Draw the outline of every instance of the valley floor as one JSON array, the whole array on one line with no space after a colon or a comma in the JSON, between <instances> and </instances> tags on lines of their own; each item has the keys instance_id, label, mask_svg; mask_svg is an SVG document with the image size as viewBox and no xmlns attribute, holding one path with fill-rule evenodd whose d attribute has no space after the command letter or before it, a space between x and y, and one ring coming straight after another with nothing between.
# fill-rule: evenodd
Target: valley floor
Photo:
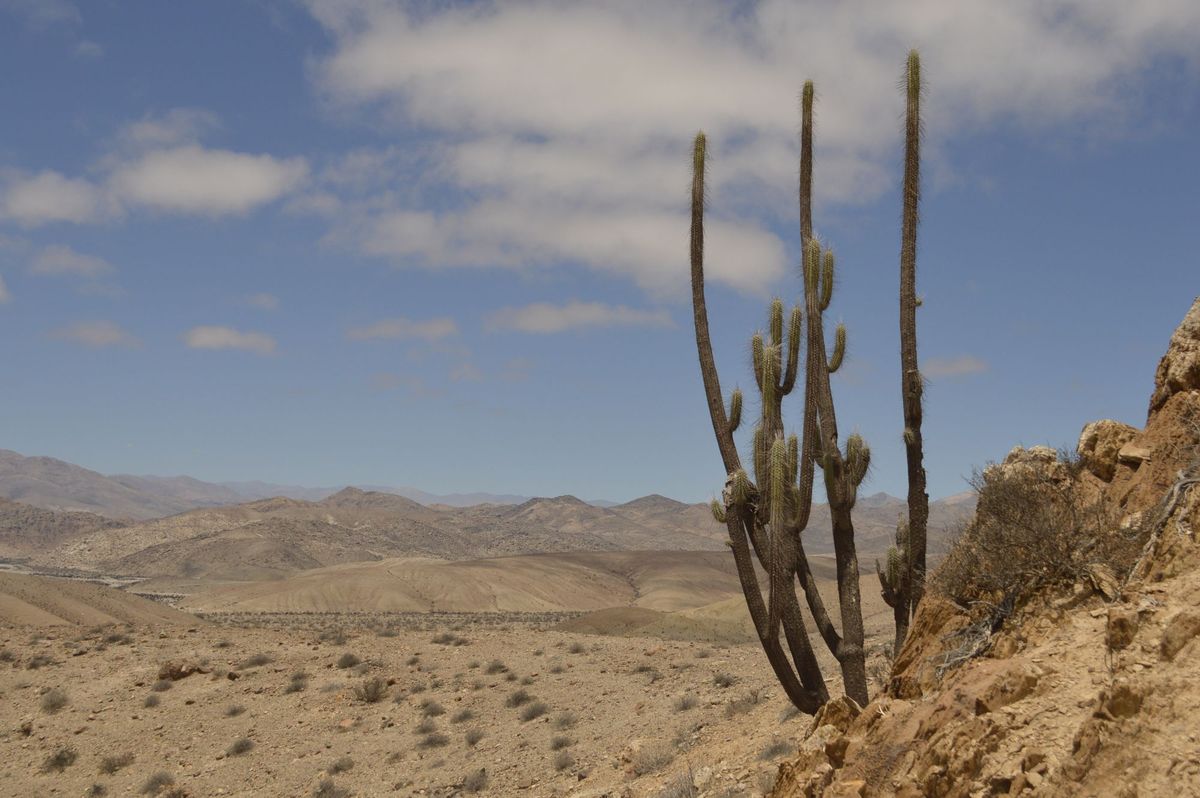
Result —
<instances>
[{"instance_id":1,"label":"valley floor","mask_svg":"<svg viewBox=\"0 0 1200 798\"><path fill-rule=\"evenodd\" d=\"M198 621L191 626L0 627L0 795L336 796L490 794L544 796L658 796L677 784L697 784L704 795L758 795L773 782L779 760L792 754L810 719L793 715L757 644L722 645L555 632L553 616L511 614L447 620L444 629L423 629L378 617L325 614L297 623L273 616L268 627ZM168 662L201 670L175 680L159 677ZM382 695L367 695L375 678Z\"/></svg>"}]
</instances>

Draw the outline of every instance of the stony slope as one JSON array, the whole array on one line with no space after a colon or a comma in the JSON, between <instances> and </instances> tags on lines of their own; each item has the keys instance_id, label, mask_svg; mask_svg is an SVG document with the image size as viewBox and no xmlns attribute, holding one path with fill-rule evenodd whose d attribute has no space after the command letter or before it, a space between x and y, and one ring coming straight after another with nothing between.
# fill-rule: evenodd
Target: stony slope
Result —
<instances>
[{"instance_id":1,"label":"stony slope","mask_svg":"<svg viewBox=\"0 0 1200 798\"><path fill-rule=\"evenodd\" d=\"M1195 720L1200 713L1200 540L1200 312L1198 298L1172 339L1157 373L1147 423L1140 429L1108 420L1086 425L1078 445L1084 469L1074 478L1118 519L1109 534L1145 537L1141 558L1126 578L1113 579L1096 570L1069 593L1045 591L1020 608L997 632L982 637L984 655L949 669L940 668L949 652L961 649L967 612L935 594L921 605L886 693L861 710L841 702L829 706L813 722L796 759L782 767L774 796L965 796L1016 795L1077 796L1200 795L1200 744ZM1055 468L1052 452L1017 450L999 468Z\"/></svg>"},{"instance_id":2,"label":"stony slope","mask_svg":"<svg viewBox=\"0 0 1200 798\"><path fill-rule=\"evenodd\" d=\"M120 523L91 513L47 510L21 503L0 499L0 559L25 559L36 556L76 538L101 530L119 528Z\"/></svg>"},{"instance_id":3,"label":"stony slope","mask_svg":"<svg viewBox=\"0 0 1200 798\"><path fill-rule=\"evenodd\" d=\"M0 572L0 627L7 625L24 626L69 625L92 626L117 623L186 626L201 623L195 617L147 599L105 586L74 580L39 577Z\"/></svg>"}]
</instances>

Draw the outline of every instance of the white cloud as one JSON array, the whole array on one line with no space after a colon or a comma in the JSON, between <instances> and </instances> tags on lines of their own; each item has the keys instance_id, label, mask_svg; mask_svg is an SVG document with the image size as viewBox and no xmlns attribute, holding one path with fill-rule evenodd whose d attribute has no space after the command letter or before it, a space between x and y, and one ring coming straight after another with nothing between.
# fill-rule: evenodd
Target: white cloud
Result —
<instances>
[{"instance_id":1,"label":"white cloud","mask_svg":"<svg viewBox=\"0 0 1200 798\"><path fill-rule=\"evenodd\" d=\"M307 174L308 168L303 158L278 159L269 155L254 155L191 145L151 151L132 161L118 165L111 176L111 185L119 197L131 203L169 212L217 215L231 213L244 213L260 205L277 199L297 187Z\"/></svg>"},{"instance_id":2,"label":"white cloud","mask_svg":"<svg viewBox=\"0 0 1200 798\"><path fill-rule=\"evenodd\" d=\"M12 297L2 276L0 276L0 304L2 304L10 302Z\"/></svg>"},{"instance_id":3,"label":"white cloud","mask_svg":"<svg viewBox=\"0 0 1200 798\"><path fill-rule=\"evenodd\" d=\"M0 217L11 219L23 226L30 227L52 222L87 222L101 218L105 209L105 199L101 190L90 181L69 178L55 171L44 171L33 176L17 177L6 181L0 201Z\"/></svg>"},{"instance_id":4,"label":"white cloud","mask_svg":"<svg viewBox=\"0 0 1200 798\"><path fill-rule=\"evenodd\" d=\"M486 326L492 330L513 330L531 333L554 333L581 327L636 326L669 327L674 323L666 310L640 310L621 305L609 305L601 303L572 301L560 306L546 303L536 303L521 307L504 308L491 315Z\"/></svg>"},{"instance_id":5,"label":"white cloud","mask_svg":"<svg viewBox=\"0 0 1200 798\"><path fill-rule=\"evenodd\" d=\"M257 308L262 310L273 311L278 309L280 305L280 301L278 297L269 293L255 293L242 298L242 303L248 306Z\"/></svg>"},{"instance_id":6,"label":"white cloud","mask_svg":"<svg viewBox=\"0 0 1200 798\"><path fill-rule=\"evenodd\" d=\"M44 248L33 260L30 271L34 274L52 276L72 276L90 278L98 278L111 273L114 267L102 258L80 253L65 245L52 245Z\"/></svg>"},{"instance_id":7,"label":"white cloud","mask_svg":"<svg viewBox=\"0 0 1200 798\"><path fill-rule=\"evenodd\" d=\"M276 349L276 341L269 335L257 332L244 332L229 327L217 326L197 326L185 333L184 340L189 348L220 350L228 349L248 351L264 355L273 354Z\"/></svg>"},{"instance_id":8,"label":"white cloud","mask_svg":"<svg viewBox=\"0 0 1200 798\"><path fill-rule=\"evenodd\" d=\"M205 109L193 108L175 108L161 114L148 114L141 119L126 126L121 132L120 139L132 147L161 147L196 141L203 132L220 127L219 117L214 113Z\"/></svg>"},{"instance_id":9,"label":"white cloud","mask_svg":"<svg viewBox=\"0 0 1200 798\"><path fill-rule=\"evenodd\" d=\"M531 0L415 9L395 2L312 2L309 8L334 38L334 48L313 72L333 107L380 110L384 119L432 133L442 142L394 181L400 191L322 181L327 193L309 206L336 219L335 236L404 265L521 267L570 261L626 277L654 291L685 287L689 139L699 127L710 133L710 276L744 290L762 291L785 271L787 254L768 224L793 217L798 93L803 78L812 77L818 86L816 196L818 203L854 203L875 200L897 179L903 103L897 84L907 48L920 46L932 88L927 100L928 161L943 176L951 168L940 145L955 134L986 125L1070 132L1131 126L1138 110L1141 76L1150 64L1173 58L1194 63L1200 47L1200 4L1183 0L1131 4L1125 0L1035 0L883 3L866 0L764 0L749 6L708 0L647 3L624 0L571 4ZM446 207L446 192L465 198Z\"/></svg>"},{"instance_id":10,"label":"white cloud","mask_svg":"<svg viewBox=\"0 0 1200 798\"><path fill-rule=\"evenodd\" d=\"M988 364L975 356L967 355L948 358L932 358L925 361L922 365L921 371L925 376L934 377L958 377L987 372Z\"/></svg>"},{"instance_id":11,"label":"white cloud","mask_svg":"<svg viewBox=\"0 0 1200 798\"><path fill-rule=\"evenodd\" d=\"M108 321L94 321L90 322L82 322L56 330L51 333L52 337L80 344L90 348L106 348L119 346L126 347L136 347L141 345L139 339L124 330L114 322Z\"/></svg>"},{"instance_id":12,"label":"white cloud","mask_svg":"<svg viewBox=\"0 0 1200 798\"><path fill-rule=\"evenodd\" d=\"M0 10L8 12L23 19L32 28L44 28L56 24L78 24L83 21L78 6L66 0L0 0Z\"/></svg>"},{"instance_id":13,"label":"white cloud","mask_svg":"<svg viewBox=\"0 0 1200 798\"><path fill-rule=\"evenodd\" d=\"M98 58L104 56L104 49L99 43L92 41L85 40L79 42L75 48L75 55L82 58Z\"/></svg>"},{"instance_id":14,"label":"white cloud","mask_svg":"<svg viewBox=\"0 0 1200 798\"><path fill-rule=\"evenodd\" d=\"M353 340L391 339L400 340L409 340L414 339L432 342L454 335L459 331L453 318L444 317L421 321L416 321L400 317L380 321L367 326L352 328L346 332L346 337Z\"/></svg>"}]
</instances>

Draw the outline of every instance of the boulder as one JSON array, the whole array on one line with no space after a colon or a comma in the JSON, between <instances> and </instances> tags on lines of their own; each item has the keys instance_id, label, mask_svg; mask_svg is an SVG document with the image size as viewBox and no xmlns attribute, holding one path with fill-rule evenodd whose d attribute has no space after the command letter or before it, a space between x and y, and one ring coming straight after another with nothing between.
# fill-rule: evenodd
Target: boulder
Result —
<instances>
[{"instance_id":1,"label":"boulder","mask_svg":"<svg viewBox=\"0 0 1200 798\"><path fill-rule=\"evenodd\" d=\"M1138 430L1131 426L1111 419L1105 419L1089 423L1082 430L1078 441L1077 450L1083 464L1093 475L1105 482L1110 482L1115 474L1120 450L1137 435Z\"/></svg>"},{"instance_id":2,"label":"boulder","mask_svg":"<svg viewBox=\"0 0 1200 798\"><path fill-rule=\"evenodd\" d=\"M1152 415L1165 404L1172 395L1183 391L1200 390L1200 297L1197 297L1186 315L1172 336L1166 352L1158 364L1155 379L1155 388L1150 401L1149 412Z\"/></svg>"}]
</instances>

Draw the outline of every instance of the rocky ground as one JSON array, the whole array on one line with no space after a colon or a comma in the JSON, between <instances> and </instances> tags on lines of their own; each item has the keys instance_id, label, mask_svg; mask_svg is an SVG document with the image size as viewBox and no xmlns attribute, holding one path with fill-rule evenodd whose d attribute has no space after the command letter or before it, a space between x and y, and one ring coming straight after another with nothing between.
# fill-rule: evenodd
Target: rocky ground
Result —
<instances>
[{"instance_id":1,"label":"rocky ground","mask_svg":"<svg viewBox=\"0 0 1200 798\"><path fill-rule=\"evenodd\" d=\"M779 760L793 754L809 719L792 715L757 645L722 645L564 633L548 628L554 617L465 618L434 629L401 628L380 615L367 630L359 617L328 615L286 629L197 621L194 625L0 627L0 794L18 796L80 795L283 796L492 794L546 796L758 795L771 787Z\"/></svg>"}]
</instances>

